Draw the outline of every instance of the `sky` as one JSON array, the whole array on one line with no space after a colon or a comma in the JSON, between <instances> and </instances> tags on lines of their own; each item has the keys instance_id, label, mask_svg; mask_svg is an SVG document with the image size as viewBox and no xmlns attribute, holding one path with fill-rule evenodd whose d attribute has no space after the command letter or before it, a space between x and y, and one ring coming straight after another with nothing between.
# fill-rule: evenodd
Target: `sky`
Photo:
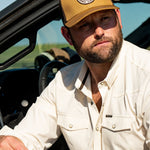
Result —
<instances>
[{"instance_id":1,"label":"sky","mask_svg":"<svg viewBox=\"0 0 150 150\"><path fill-rule=\"evenodd\" d=\"M125 38L129 33L131 33L133 31L139 26L150 17L150 4L146 3L136 3L124 4L119 3L115 4L119 7L120 7L121 16L123 27L123 34Z\"/></svg>"}]
</instances>

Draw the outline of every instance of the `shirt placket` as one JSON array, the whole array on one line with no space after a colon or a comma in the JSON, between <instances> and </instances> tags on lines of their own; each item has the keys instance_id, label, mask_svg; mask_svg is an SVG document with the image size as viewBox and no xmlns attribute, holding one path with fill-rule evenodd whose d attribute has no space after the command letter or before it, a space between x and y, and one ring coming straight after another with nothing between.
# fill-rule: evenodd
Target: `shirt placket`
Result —
<instances>
[{"instance_id":1,"label":"shirt placket","mask_svg":"<svg viewBox=\"0 0 150 150\"><path fill-rule=\"evenodd\" d=\"M107 84L104 80L102 83L101 81L98 85L98 88L100 92L102 99L102 104L100 113L99 113L95 103L92 101L88 103L90 115L93 127L93 150L102 150L102 144L101 140L102 142L101 126L103 118L103 114L105 103L107 96L106 98L107 88L108 90Z\"/></svg>"},{"instance_id":2,"label":"shirt placket","mask_svg":"<svg viewBox=\"0 0 150 150\"><path fill-rule=\"evenodd\" d=\"M89 113L92 126L92 131L93 129L91 143L90 150L95 150L94 146L96 142L97 143L97 147L100 147L100 143L98 141L100 140L100 135L97 131L96 126L97 121L99 117L99 113L97 108L95 104L92 99L89 99L88 102ZM95 141L96 139L97 141L97 142Z\"/></svg>"}]
</instances>

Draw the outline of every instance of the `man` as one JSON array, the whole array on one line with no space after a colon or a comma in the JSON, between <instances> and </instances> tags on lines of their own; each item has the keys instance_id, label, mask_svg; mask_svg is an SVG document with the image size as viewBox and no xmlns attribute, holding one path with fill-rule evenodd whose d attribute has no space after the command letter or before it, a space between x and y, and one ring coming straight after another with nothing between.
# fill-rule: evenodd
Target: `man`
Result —
<instances>
[{"instance_id":1,"label":"man","mask_svg":"<svg viewBox=\"0 0 150 150\"><path fill-rule=\"evenodd\" d=\"M4 127L1 131L1 136L0 143L0 149L39 150L44 149L52 145L61 134L63 134L70 149L71 150L127 150L145 150L150 149L150 92L149 93L150 85L149 83L150 79L150 53L128 42L124 41L122 37L120 13L118 8L112 4L111 0L61 0L61 5L64 17L63 20L65 25L62 29L62 33L68 42L75 47L80 56L84 58L84 61L68 66L57 73L55 78L37 99L37 102L31 107L26 116L14 130Z\"/></svg>"}]
</instances>

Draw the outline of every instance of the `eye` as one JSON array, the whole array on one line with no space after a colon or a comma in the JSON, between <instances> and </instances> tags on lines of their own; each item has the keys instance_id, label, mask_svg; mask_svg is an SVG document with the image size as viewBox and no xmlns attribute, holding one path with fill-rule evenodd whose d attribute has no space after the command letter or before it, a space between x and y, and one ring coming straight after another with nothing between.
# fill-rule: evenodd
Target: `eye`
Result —
<instances>
[{"instance_id":1,"label":"eye","mask_svg":"<svg viewBox=\"0 0 150 150\"><path fill-rule=\"evenodd\" d=\"M101 18L101 21L105 21L109 19L111 17L107 16L105 16Z\"/></svg>"},{"instance_id":2,"label":"eye","mask_svg":"<svg viewBox=\"0 0 150 150\"><path fill-rule=\"evenodd\" d=\"M80 28L88 27L89 25L89 23L85 22L86 23L82 23L79 27Z\"/></svg>"}]
</instances>

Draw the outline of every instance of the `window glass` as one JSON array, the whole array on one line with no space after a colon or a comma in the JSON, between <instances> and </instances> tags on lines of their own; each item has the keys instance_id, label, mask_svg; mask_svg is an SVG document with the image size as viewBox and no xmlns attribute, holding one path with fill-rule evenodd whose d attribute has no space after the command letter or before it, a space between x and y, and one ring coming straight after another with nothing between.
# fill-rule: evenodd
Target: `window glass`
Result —
<instances>
[{"instance_id":1,"label":"window glass","mask_svg":"<svg viewBox=\"0 0 150 150\"><path fill-rule=\"evenodd\" d=\"M0 11L1 11L7 7L8 6L15 2L17 0L0 0Z\"/></svg>"}]
</instances>

